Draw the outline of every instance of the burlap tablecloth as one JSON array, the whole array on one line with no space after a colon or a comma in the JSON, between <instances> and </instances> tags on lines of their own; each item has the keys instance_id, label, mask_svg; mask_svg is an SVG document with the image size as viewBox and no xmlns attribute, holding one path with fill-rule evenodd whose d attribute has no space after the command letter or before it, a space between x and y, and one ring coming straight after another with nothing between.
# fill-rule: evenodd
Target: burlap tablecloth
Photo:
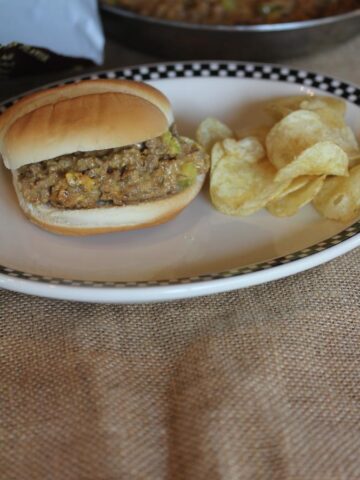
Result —
<instances>
[{"instance_id":1,"label":"burlap tablecloth","mask_svg":"<svg viewBox=\"0 0 360 480\"><path fill-rule=\"evenodd\" d=\"M283 280L235 292L173 303L130 306L93 305L49 300L0 290L0 480L46 479L87 480L202 480L351 480L360 479L360 249L322 266ZM358 39L330 53L288 63L310 67L354 81L360 80L356 65L360 43Z\"/></svg>"}]
</instances>

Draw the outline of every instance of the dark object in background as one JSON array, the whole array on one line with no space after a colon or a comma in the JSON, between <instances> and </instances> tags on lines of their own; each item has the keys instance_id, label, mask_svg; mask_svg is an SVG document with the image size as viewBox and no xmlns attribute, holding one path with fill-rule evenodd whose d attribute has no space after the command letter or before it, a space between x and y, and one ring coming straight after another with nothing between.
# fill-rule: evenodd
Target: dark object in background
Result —
<instances>
[{"instance_id":1,"label":"dark object in background","mask_svg":"<svg viewBox=\"0 0 360 480\"><path fill-rule=\"evenodd\" d=\"M29 75L35 75L60 71L75 69L82 67L87 67L95 65L91 60L86 59L69 57L57 54L45 48L30 46L15 42L4 46L0 46L0 80L22 77Z\"/></svg>"},{"instance_id":2,"label":"dark object in background","mask_svg":"<svg viewBox=\"0 0 360 480\"><path fill-rule=\"evenodd\" d=\"M179 59L224 59L262 61L272 61L291 58L326 49L349 39L360 32L360 9L340 15L315 20L267 25L234 26L200 25L170 21L143 16L118 7L100 4L105 32L129 47L163 58Z\"/></svg>"}]
</instances>

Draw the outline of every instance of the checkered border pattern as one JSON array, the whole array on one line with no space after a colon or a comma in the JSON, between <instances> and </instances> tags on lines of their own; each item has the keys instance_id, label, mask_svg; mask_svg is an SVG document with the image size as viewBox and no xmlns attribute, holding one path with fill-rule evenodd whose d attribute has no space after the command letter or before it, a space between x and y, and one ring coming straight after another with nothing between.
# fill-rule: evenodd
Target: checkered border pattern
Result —
<instances>
[{"instance_id":1,"label":"checkered border pattern","mask_svg":"<svg viewBox=\"0 0 360 480\"><path fill-rule=\"evenodd\" d=\"M155 81L161 79L204 77L251 78L255 80L266 80L298 84L311 88L315 88L342 98L360 107L360 89L345 82L314 73L278 66L237 62L210 61L212 62L186 62L146 65L80 76L51 84L51 86L69 84L88 79L95 79L122 78L140 81ZM108 282L72 280L36 275L16 270L0 265L0 273L9 277L55 285L78 287L113 288L150 287L195 283L240 276L266 270L278 266L290 263L323 251L339 244L360 233L360 221L332 237L302 250L264 262L217 273L169 280L126 282ZM4 111L23 96L18 96L0 104L0 112Z\"/></svg>"}]
</instances>

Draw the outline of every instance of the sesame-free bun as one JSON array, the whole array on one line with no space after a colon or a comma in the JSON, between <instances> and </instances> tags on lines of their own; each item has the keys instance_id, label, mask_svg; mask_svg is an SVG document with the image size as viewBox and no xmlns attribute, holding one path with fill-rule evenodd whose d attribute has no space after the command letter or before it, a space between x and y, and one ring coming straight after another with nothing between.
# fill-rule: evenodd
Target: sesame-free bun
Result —
<instances>
[{"instance_id":1,"label":"sesame-free bun","mask_svg":"<svg viewBox=\"0 0 360 480\"><path fill-rule=\"evenodd\" d=\"M0 152L7 168L15 170L27 164L35 163L78 151L92 151L120 147L137 143L159 136L167 130L173 121L171 106L167 98L155 88L143 83L125 80L90 80L77 83L44 90L23 98L7 110L0 117Z\"/></svg>"},{"instance_id":2,"label":"sesame-free bun","mask_svg":"<svg viewBox=\"0 0 360 480\"><path fill-rule=\"evenodd\" d=\"M66 235L81 236L138 229L158 225L166 222L173 218L179 213L195 198L202 188L206 174L198 175L194 184L179 193L161 199L144 202L134 205L101 207L97 208L68 210L60 209L46 205L35 205L26 201L21 192L17 179L17 172L12 172L14 185L20 206L29 220L46 230L55 233Z\"/></svg>"}]
</instances>

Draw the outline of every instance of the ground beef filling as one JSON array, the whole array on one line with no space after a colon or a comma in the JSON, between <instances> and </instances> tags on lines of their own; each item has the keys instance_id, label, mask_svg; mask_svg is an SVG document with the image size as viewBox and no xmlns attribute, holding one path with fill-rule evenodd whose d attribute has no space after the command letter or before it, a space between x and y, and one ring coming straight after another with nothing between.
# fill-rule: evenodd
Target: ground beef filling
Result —
<instances>
[{"instance_id":1,"label":"ground beef filling","mask_svg":"<svg viewBox=\"0 0 360 480\"><path fill-rule=\"evenodd\" d=\"M149 140L141 144L122 148L88 152L79 152L21 167L18 172L18 178L23 196L31 204L48 204L55 207L68 209L93 208L106 206L136 204L144 201L162 198L179 192L194 182L197 174L208 171L208 157L196 144L190 143L178 136L174 127L173 129L160 137Z\"/></svg>"}]
</instances>

